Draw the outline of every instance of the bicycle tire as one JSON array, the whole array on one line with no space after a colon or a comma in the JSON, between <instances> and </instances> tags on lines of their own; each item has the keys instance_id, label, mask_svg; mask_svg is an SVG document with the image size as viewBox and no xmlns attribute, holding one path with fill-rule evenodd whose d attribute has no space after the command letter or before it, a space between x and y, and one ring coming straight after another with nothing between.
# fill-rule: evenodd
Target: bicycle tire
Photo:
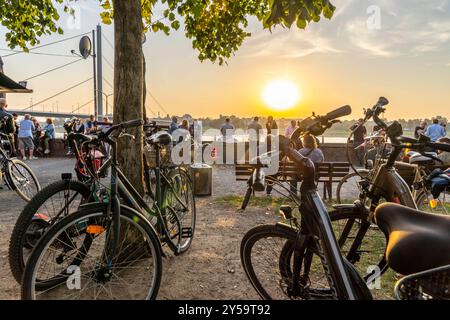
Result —
<instances>
[{"instance_id":1,"label":"bicycle tire","mask_svg":"<svg viewBox=\"0 0 450 320\"><path fill-rule=\"evenodd\" d=\"M92 221L96 222L106 220L108 209L108 204L96 203L81 207L81 210L66 217L58 221L41 239L33 251L26 265L22 280L21 295L23 300L36 300L35 291L48 290L47 286L42 286L42 283L36 282L36 274L42 256L45 252L53 243L52 241L58 238L64 230L68 230L72 227L78 228L80 222ZM155 299L158 293L162 276L162 255L158 235L148 221L141 214L134 210L125 206L121 206L120 218L130 225L133 225L145 235L146 245L151 246L152 258L154 258L154 275L151 280L151 289L145 298L150 299ZM64 281L60 273L50 281ZM123 269L123 263L118 263L119 269ZM82 260L77 266L81 267L83 262ZM93 276L92 271L85 274ZM120 251L125 250L121 244ZM134 275L139 277L139 271ZM104 233L108 234L105 228ZM99 255L103 258L103 254ZM106 242L99 242L105 244Z\"/></svg>"},{"instance_id":2,"label":"bicycle tire","mask_svg":"<svg viewBox=\"0 0 450 320\"><path fill-rule=\"evenodd\" d=\"M73 191L80 194L86 201L90 195L90 188L85 184L75 180L60 180L45 187L32 198L23 209L16 222L11 235L9 243L9 263L11 271L16 281L20 284L25 266L24 249L26 234L34 216L51 197L61 192L68 190Z\"/></svg>"},{"instance_id":3,"label":"bicycle tire","mask_svg":"<svg viewBox=\"0 0 450 320\"><path fill-rule=\"evenodd\" d=\"M329 212L330 219L333 225L333 229L341 248L341 251L346 259L355 266L360 275L365 274L363 278L367 279L368 277L367 271L370 266L377 266L380 271L380 277L387 269L387 263L385 259L385 253L387 245L387 240L385 236L377 226L370 226L368 230L363 235L362 241L358 247L358 252L352 253L348 252L357 240L349 232L345 238L343 238L343 234L344 230L340 231L336 226L338 221L347 220L346 226L351 219L354 222L352 226L356 226L355 235L361 230L362 224L360 223L363 219L367 219L366 215L356 212L351 212L335 210ZM374 239L369 244L368 233L373 234ZM366 261L368 263L364 264L360 260L362 260ZM374 243L376 244L377 248L375 248ZM346 241L350 239L350 243Z\"/></svg>"},{"instance_id":4,"label":"bicycle tire","mask_svg":"<svg viewBox=\"0 0 450 320\"><path fill-rule=\"evenodd\" d=\"M353 172L348 174L341 179L338 184L336 190L336 199L338 204L342 204L345 198L340 194L343 190L343 186L348 180L352 178L356 178L360 176L360 174L364 176L365 174L367 177L368 171L366 170L361 170L357 172L359 173ZM351 200L355 200L359 198L359 195L355 195L354 199L349 199Z\"/></svg>"},{"instance_id":5,"label":"bicycle tire","mask_svg":"<svg viewBox=\"0 0 450 320\"><path fill-rule=\"evenodd\" d=\"M190 210L191 215L191 219L190 226L185 226L190 229L191 235L186 238L188 239L184 244L176 243L179 249L178 254L182 254L186 252L190 247L195 233L196 219L196 206L194 193L193 186L191 179L188 173L185 170L182 169L178 170L171 170L167 177L169 181L174 181L177 175L181 175L183 177L184 183L187 188L187 196L190 198L189 201L191 205ZM171 192L171 187L167 185L163 186L162 199L166 202ZM180 223L181 229L185 228L183 225L183 220L177 214L177 219ZM168 215L164 213L163 217L165 220L165 225L168 226L170 221L167 220Z\"/></svg>"},{"instance_id":6,"label":"bicycle tire","mask_svg":"<svg viewBox=\"0 0 450 320\"><path fill-rule=\"evenodd\" d=\"M439 199L435 208L431 208L429 201L430 197L427 190L423 190L416 196L415 201L417 205L418 210L438 214L442 214L446 215L450 214L450 188L448 188L443 191L438 199ZM445 202L443 204L440 198L443 193Z\"/></svg>"},{"instance_id":7,"label":"bicycle tire","mask_svg":"<svg viewBox=\"0 0 450 320\"><path fill-rule=\"evenodd\" d=\"M25 201L29 202L34 194L28 195L24 193L18 185L13 178L12 169L13 165L24 168L27 172L31 178L32 182L36 189L36 193L40 191L41 187L37 177L34 173L31 168L22 161L17 159L11 159L6 166L6 176L8 183L13 190Z\"/></svg>"},{"instance_id":8,"label":"bicycle tire","mask_svg":"<svg viewBox=\"0 0 450 320\"><path fill-rule=\"evenodd\" d=\"M280 254L279 261L279 266L283 265L286 257L282 254L286 247L290 246L297 241L297 230L290 228L281 228L277 225L262 225L251 229L244 237L241 243L241 260L246 274L252 285L263 300L272 300L272 297L269 295L260 282L255 273L251 261L251 253L253 246L260 238L285 237L287 241ZM345 262L344 267L346 268L356 294L357 298L362 299L371 299L371 294L366 287L364 282L350 263L346 262L344 257ZM309 248L312 252L312 254L317 255L316 251ZM279 268L280 273L283 273L283 269ZM283 276L290 276L289 273ZM284 269L285 272L289 270ZM332 296L330 299L334 299Z\"/></svg>"}]
</instances>

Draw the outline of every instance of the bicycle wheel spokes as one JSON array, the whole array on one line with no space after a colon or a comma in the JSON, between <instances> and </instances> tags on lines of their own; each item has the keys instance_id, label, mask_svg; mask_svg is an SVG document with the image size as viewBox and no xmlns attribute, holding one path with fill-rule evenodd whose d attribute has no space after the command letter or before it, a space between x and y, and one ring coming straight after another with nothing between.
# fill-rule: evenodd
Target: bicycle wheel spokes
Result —
<instances>
[{"instance_id":1,"label":"bicycle wheel spokes","mask_svg":"<svg viewBox=\"0 0 450 320\"><path fill-rule=\"evenodd\" d=\"M31 199L39 190L39 187L33 176L30 172L28 168L24 167L20 162L15 162L10 165L10 173L12 181L20 193L21 192L27 199Z\"/></svg>"},{"instance_id":2,"label":"bicycle wheel spokes","mask_svg":"<svg viewBox=\"0 0 450 320\"><path fill-rule=\"evenodd\" d=\"M179 235L180 231L182 233L178 244L180 252L181 253L185 252L190 246L194 234L196 215L195 198L193 192L192 185L187 175L184 172L178 171L170 175L169 179L170 185L166 186L164 194L164 200L166 204L165 212L166 216L166 223L171 239L175 239Z\"/></svg>"},{"instance_id":3,"label":"bicycle wheel spokes","mask_svg":"<svg viewBox=\"0 0 450 320\"><path fill-rule=\"evenodd\" d=\"M73 299L77 300L108 299L147 299L151 296L155 282L156 255L154 247L145 230L137 223L125 216L121 216L121 230L120 239L113 258L107 260L111 242L108 237L109 224L104 217L103 212L74 220L52 236L40 253L34 266L34 270L31 282L31 294L33 299ZM35 263L31 259L29 263ZM36 250L40 249L39 245Z\"/></svg>"},{"instance_id":4,"label":"bicycle wheel spokes","mask_svg":"<svg viewBox=\"0 0 450 320\"><path fill-rule=\"evenodd\" d=\"M298 247L298 243L296 238L287 236L281 232L279 232L272 226L261 226L250 231L244 238L241 248L241 257L246 273L254 288L263 299L272 299L276 300L289 299L329 299L335 297L331 289L320 257L312 251L302 249ZM293 254L296 249L298 254ZM297 264L295 259L299 259Z\"/></svg>"},{"instance_id":5,"label":"bicycle wheel spokes","mask_svg":"<svg viewBox=\"0 0 450 320\"><path fill-rule=\"evenodd\" d=\"M386 240L384 235L375 224L370 225L365 233L361 232L362 225L361 220L354 217L344 218L332 221L333 229L337 239L341 246L341 251L344 257L347 257L351 263L353 263L360 275L364 277L368 275L369 272L383 260L386 246ZM361 243L357 250L352 252L352 256L349 256L350 251L354 248L354 242L358 236L362 238Z\"/></svg>"},{"instance_id":6,"label":"bicycle wheel spokes","mask_svg":"<svg viewBox=\"0 0 450 320\"><path fill-rule=\"evenodd\" d=\"M442 192L437 199L434 199L430 192L426 190L419 195L416 201L418 209L422 211L438 214L450 214L450 189L448 188Z\"/></svg>"}]
</instances>

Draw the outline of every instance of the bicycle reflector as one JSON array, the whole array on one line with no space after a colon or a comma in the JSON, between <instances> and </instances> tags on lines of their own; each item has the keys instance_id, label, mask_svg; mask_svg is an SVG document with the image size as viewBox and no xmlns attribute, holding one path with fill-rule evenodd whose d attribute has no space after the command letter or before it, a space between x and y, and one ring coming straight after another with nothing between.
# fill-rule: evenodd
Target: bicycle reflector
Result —
<instances>
[{"instance_id":1,"label":"bicycle reflector","mask_svg":"<svg viewBox=\"0 0 450 320\"><path fill-rule=\"evenodd\" d=\"M438 204L438 200L434 199L432 199L429 201L429 205L431 209L436 209L436 208Z\"/></svg>"},{"instance_id":2,"label":"bicycle reflector","mask_svg":"<svg viewBox=\"0 0 450 320\"><path fill-rule=\"evenodd\" d=\"M105 230L106 229L102 226L98 225L89 225L86 229L86 233L91 234L97 235L103 233Z\"/></svg>"}]
</instances>

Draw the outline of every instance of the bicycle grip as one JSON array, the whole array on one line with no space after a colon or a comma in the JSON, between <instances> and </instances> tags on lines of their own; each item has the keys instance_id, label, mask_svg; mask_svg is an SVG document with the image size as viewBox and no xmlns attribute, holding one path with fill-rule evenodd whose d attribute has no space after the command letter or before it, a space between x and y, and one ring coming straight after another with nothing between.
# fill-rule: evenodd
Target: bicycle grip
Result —
<instances>
[{"instance_id":1,"label":"bicycle grip","mask_svg":"<svg viewBox=\"0 0 450 320\"><path fill-rule=\"evenodd\" d=\"M326 121L330 121L338 118L346 116L351 114L352 110L350 106L348 105L346 105L328 113L324 116L321 118L324 119Z\"/></svg>"},{"instance_id":2,"label":"bicycle grip","mask_svg":"<svg viewBox=\"0 0 450 320\"><path fill-rule=\"evenodd\" d=\"M427 145L435 149L443 151L450 152L450 144L442 143L435 143L431 142L427 143Z\"/></svg>"}]
</instances>

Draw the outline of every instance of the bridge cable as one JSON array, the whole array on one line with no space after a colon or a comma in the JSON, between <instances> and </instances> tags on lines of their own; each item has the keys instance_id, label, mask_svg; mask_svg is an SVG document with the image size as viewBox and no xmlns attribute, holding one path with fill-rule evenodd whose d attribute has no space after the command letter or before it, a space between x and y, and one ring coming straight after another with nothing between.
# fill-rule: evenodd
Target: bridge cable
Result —
<instances>
[{"instance_id":1,"label":"bridge cable","mask_svg":"<svg viewBox=\"0 0 450 320\"><path fill-rule=\"evenodd\" d=\"M90 78L74 85L53 95L36 103L33 104L26 108L21 110L21 111L25 111L35 106L47 101L75 88L93 79L93 77Z\"/></svg>"},{"instance_id":2,"label":"bridge cable","mask_svg":"<svg viewBox=\"0 0 450 320\"><path fill-rule=\"evenodd\" d=\"M31 77L24 79L24 81L27 81L43 75L47 74L51 72L62 68L78 62L84 60L83 58L76 60L54 68L41 73Z\"/></svg>"},{"instance_id":3,"label":"bridge cable","mask_svg":"<svg viewBox=\"0 0 450 320\"><path fill-rule=\"evenodd\" d=\"M59 40L45 44L31 48L30 47L29 51L45 47L56 44L66 41L86 35L91 33L91 31L85 33L79 34L75 36L70 37ZM28 53L25 51L18 51L20 52L15 52L4 56L1 58L4 58L18 54L23 53Z\"/></svg>"},{"instance_id":4,"label":"bridge cable","mask_svg":"<svg viewBox=\"0 0 450 320\"><path fill-rule=\"evenodd\" d=\"M28 52L28 54L40 55L47 56L63 57L72 58L78 58L77 56L65 54L61 54L42 52ZM5 51L19 53L24 53L24 52L19 50L15 50L0 48L0 51ZM5 57L4 55L3 57Z\"/></svg>"}]
</instances>

